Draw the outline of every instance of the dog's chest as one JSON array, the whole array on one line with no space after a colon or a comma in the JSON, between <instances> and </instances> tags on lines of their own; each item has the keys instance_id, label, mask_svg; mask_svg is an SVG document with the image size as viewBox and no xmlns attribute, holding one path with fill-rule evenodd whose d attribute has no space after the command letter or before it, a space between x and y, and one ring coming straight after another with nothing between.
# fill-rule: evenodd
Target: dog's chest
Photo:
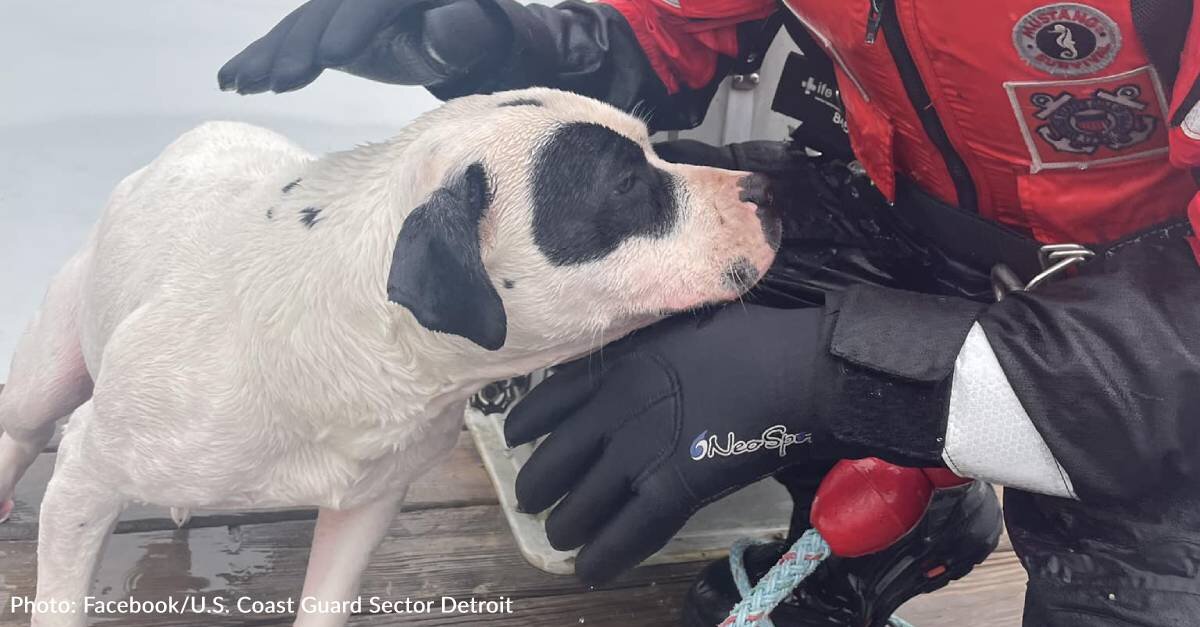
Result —
<instances>
[{"instance_id":1,"label":"dog's chest","mask_svg":"<svg viewBox=\"0 0 1200 627\"><path fill-rule=\"evenodd\" d=\"M277 485L288 483L287 477L301 478L300 482L292 482L292 488L300 488L300 492L289 497L321 506L343 508L352 507L404 489L415 479L438 463L453 446L461 430L464 402L456 400L448 405L434 403L427 411L409 415L400 420L389 419L348 421L329 426L314 435L311 443L300 446L276 472L278 480L270 483Z\"/></svg>"}]
</instances>

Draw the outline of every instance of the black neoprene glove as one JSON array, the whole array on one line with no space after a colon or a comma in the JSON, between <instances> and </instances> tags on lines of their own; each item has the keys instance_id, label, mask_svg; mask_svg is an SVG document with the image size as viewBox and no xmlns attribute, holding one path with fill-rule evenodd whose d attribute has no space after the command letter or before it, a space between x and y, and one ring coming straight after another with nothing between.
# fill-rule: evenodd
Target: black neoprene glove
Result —
<instances>
[{"instance_id":1,"label":"black neoprene glove","mask_svg":"<svg viewBox=\"0 0 1200 627\"><path fill-rule=\"evenodd\" d=\"M314 81L324 69L337 69L375 80L396 84L432 85L470 72L491 59L505 55L511 33L502 15L492 16L477 0L309 0L286 17L269 32L226 63L217 74L221 89L247 94L269 91L283 92L298 89Z\"/></svg>"},{"instance_id":2,"label":"black neoprene glove","mask_svg":"<svg viewBox=\"0 0 1200 627\"><path fill-rule=\"evenodd\" d=\"M652 146L659 157L670 162L760 173L768 175L793 176L808 162L803 149L788 141L768 140L758 140L722 145L715 145L691 139L675 139L656 143Z\"/></svg>"},{"instance_id":3,"label":"black neoprene glove","mask_svg":"<svg viewBox=\"0 0 1200 627\"><path fill-rule=\"evenodd\" d=\"M634 565L664 545L698 508L796 461L853 457L863 449L844 445L831 434L827 417L814 408L812 372L822 336L823 314L819 309L785 310L735 304L720 309L681 315L639 332L561 370L536 388L512 410L504 429L509 445L523 444L551 432L522 469L516 481L516 495L523 511L539 512L566 496L550 515L545 527L551 544L562 551L585 545L576 562L576 573L585 580L603 581Z\"/></svg>"}]
</instances>

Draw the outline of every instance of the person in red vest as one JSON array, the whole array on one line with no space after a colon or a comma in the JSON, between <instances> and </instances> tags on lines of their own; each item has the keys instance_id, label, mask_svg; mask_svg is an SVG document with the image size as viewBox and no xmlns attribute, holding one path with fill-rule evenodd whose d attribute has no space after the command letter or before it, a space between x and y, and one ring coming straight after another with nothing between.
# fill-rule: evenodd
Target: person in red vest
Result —
<instances>
[{"instance_id":1,"label":"person in red vest","mask_svg":"<svg viewBox=\"0 0 1200 627\"><path fill-rule=\"evenodd\" d=\"M586 580L607 580L659 549L699 507L770 474L784 482L796 501L792 538L808 526L814 487L838 459L878 458L907 467L946 467L957 475L1006 485L1004 511L1012 543L1029 575L1025 626L1195 625L1200 614L1200 249L1200 203L1194 171L1200 164L1200 15L1192 0L1000 0L984 3L919 0L571 0L550 8L504 0L311 0L227 63L218 76L222 88L243 93L298 90L329 67L384 82L425 86L439 98L539 85L575 91L642 114L656 131L699 125L722 78L753 71L781 23L804 53L789 59L775 98L775 107L802 122L790 142L758 142L718 147L680 140L658 146L663 158L769 173L788 216L779 260L750 303L670 319L605 348L605 360L567 365L514 407L505 434L514 445L548 434L518 478L517 495L526 512L553 508L547 534L557 548L580 548L576 572ZM777 625L881 625L903 601L965 575L995 545L1000 523L992 490L979 481L938 490L918 527L870 556L830 558L771 615ZM740 597L725 561L705 569L683 608L688 625L716 625ZM745 568L755 581L788 546L778 542L748 551ZM863 474L878 494L895 468L876 461ZM821 527L832 542L843 540L836 525Z\"/></svg>"}]
</instances>

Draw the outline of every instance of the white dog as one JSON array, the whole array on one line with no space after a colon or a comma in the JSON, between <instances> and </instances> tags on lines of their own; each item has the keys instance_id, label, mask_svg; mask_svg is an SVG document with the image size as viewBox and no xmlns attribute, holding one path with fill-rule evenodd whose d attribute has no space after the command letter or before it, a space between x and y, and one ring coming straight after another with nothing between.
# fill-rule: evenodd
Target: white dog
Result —
<instances>
[{"instance_id":1,"label":"white dog","mask_svg":"<svg viewBox=\"0 0 1200 627\"><path fill-rule=\"evenodd\" d=\"M766 206L761 177L710 168L667 164L653 155L644 123L602 103L562 92L538 89L459 99L423 116L391 140L316 159L276 133L238 123L208 123L180 137L152 163L120 182L90 239L57 276L13 358L10 381L0 396L0 514L8 514L15 483L51 436L57 417L72 414L40 513L37 600L82 603L105 541L126 502L139 501L178 508L231 509L301 506L320 507L303 595L334 602L353 599L370 554L387 529L408 485L453 447L467 398L484 384L573 358L670 312L737 297L767 269L778 243L779 221ZM34 614L36 625L83 625L84 615ZM298 615L296 625L342 625L346 615Z\"/></svg>"}]
</instances>

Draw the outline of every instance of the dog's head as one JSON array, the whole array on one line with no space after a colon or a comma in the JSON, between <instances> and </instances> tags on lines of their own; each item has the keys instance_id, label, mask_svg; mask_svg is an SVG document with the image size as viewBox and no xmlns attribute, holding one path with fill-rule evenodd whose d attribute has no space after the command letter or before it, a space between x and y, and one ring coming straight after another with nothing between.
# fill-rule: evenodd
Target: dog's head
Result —
<instances>
[{"instance_id":1,"label":"dog's head","mask_svg":"<svg viewBox=\"0 0 1200 627\"><path fill-rule=\"evenodd\" d=\"M738 297L768 269L778 245L780 226L761 177L733 171L668 163L655 156L643 121L597 101L564 92L536 89L459 99L415 122L408 151L419 164L416 175L437 183L407 215L397 237L387 284L388 299L409 310L426 329L458 335L492 351L504 347L542 348L577 341L608 340L669 313Z\"/></svg>"}]
</instances>

